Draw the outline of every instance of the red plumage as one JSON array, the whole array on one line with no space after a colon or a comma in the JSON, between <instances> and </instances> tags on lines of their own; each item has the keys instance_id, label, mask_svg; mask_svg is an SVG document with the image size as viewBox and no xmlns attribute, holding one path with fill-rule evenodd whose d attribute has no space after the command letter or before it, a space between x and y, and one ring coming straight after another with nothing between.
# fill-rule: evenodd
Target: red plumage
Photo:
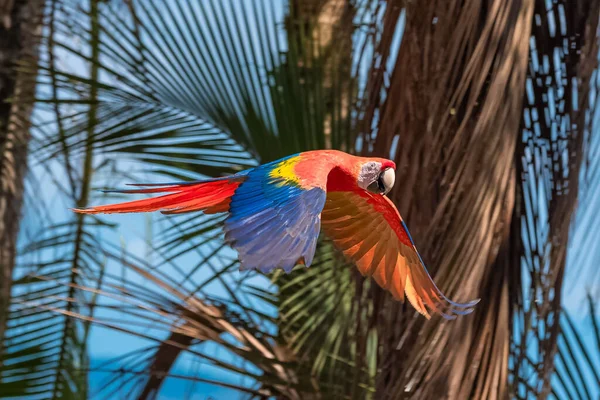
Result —
<instances>
[{"instance_id":1,"label":"red plumage","mask_svg":"<svg viewBox=\"0 0 600 400\"><path fill-rule=\"evenodd\" d=\"M156 187L119 191L121 193L169 193L162 196L109 205L99 206L83 209L75 209L76 212L85 214L146 212L159 211L166 214L173 214L194 211L201 211L210 214L228 211L231 197L242 181L239 177L230 179L219 179L187 184L188 183Z\"/></svg>"}]
</instances>

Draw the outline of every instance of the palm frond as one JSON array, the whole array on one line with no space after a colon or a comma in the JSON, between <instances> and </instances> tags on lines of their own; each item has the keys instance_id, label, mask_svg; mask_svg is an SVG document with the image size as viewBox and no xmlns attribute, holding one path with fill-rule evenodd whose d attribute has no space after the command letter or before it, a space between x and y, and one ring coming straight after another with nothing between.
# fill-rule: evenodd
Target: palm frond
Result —
<instances>
[{"instance_id":1,"label":"palm frond","mask_svg":"<svg viewBox=\"0 0 600 400\"><path fill-rule=\"evenodd\" d=\"M552 382L552 395L557 399L595 398L600 395L600 341L600 316L597 312L596 306L597 300L588 294L587 304L588 310L580 315L569 315L569 311L563 310L560 320L561 333L558 342L557 363ZM581 319L582 315L586 321L582 323L575 322L574 318Z\"/></svg>"},{"instance_id":2,"label":"palm frond","mask_svg":"<svg viewBox=\"0 0 600 400\"><path fill-rule=\"evenodd\" d=\"M20 306L19 301L26 298L56 304L45 297L57 293L56 287L45 285L31 285L27 279L18 279L24 266L18 262L14 272L10 270L16 258L14 252L17 245L17 232L20 213L19 206L23 196L25 176L27 153L31 123L30 116L33 106L30 100L36 89L33 77L36 71L38 44L43 8L43 1L17 2L12 14L27 21L14 21L16 30L21 30L22 35L13 37L16 46L29 46L23 53L30 52L29 58L8 60L26 66L15 74L20 79L10 106L14 111L12 123L14 131L11 136L18 141L11 144L7 142L2 144L3 149L13 149L2 154L12 160L13 165L3 163L2 168L5 179L10 175L14 181L10 185L10 190L1 190L6 195L17 195L18 202L5 198L1 201L9 206L4 208L10 218L2 222L1 226L10 228L3 233L11 235L12 249L7 251L8 237L2 238L3 256L10 257L1 261L2 266L10 271L1 280L3 289L12 287L9 307L0 304L0 340L0 397L19 398L43 398L52 397L73 398L85 394L86 377L75 373L74 368L85 363L85 345L75 323L35 309ZM29 259L27 268L41 268L57 279L68 279L69 274L52 267L67 261L46 262L52 255L44 254L44 261ZM30 205L27 196L24 209L34 209ZM7 294L3 291L0 296L4 301ZM55 237L54 242L62 240ZM17 254L22 254L18 248Z\"/></svg>"},{"instance_id":3,"label":"palm frond","mask_svg":"<svg viewBox=\"0 0 600 400\"><path fill-rule=\"evenodd\" d=\"M513 392L522 398L534 395L544 398L550 394L550 384L560 327L557 315L561 312L562 285L567 264L567 255L579 192L580 171L585 161L586 149L595 137L589 116L595 113L596 102L590 100L590 92L596 85L591 79L597 66L598 34L597 16L600 12L600 2L589 3L587 8L565 8L566 4L547 9L540 1L537 5L542 23L534 25L528 80L526 87L527 105L524 112L522 145L518 148L522 159L517 169L524 180L519 192L520 227L522 244L520 248L522 258L520 275L514 277L522 292L515 304L516 316L512 375L521 377L529 383L525 387L522 382L514 384ZM572 50L564 51L564 38L569 38L571 49L579 49L574 56ZM575 79L565 80L561 76L575 76ZM528 357L533 364L521 362ZM555 14L560 22L555 26ZM556 59L557 50L562 57ZM542 368L531 368L541 364Z\"/></svg>"},{"instance_id":4,"label":"palm frond","mask_svg":"<svg viewBox=\"0 0 600 400\"><path fill-rule=\"evenodd\" d=\"M333 398L343 397L347 390L355 384L355 379L359 379L363 388L372 388L374 371L361 371L358 377L354 375L356 350L355 346L356 325L367 324L366 316L358 313L358 303L354 278L352 272L355 267L342 259L330 243L322 241L319 245L320 249L310 269L298 268L290 274L277 273L272 279L279 289L278 297L270 299L270 293L254 287L255 295L276 306L278 310L278 323L279 335L291 344L293 350L303 358L310 361L313 374L320 379L322 392Z\"/></svg>"},{"instance_id":5,"label":"palm frond","mask_svg":"<svg viewBox=\"0 0 600 400\"><path fill-rule=\"evenodd\" d=\"M43 39L51 55L42 59L39 66L37 102L42 114L53 116L38 124L39 139L32 146L33 165L66 175L69 181L62 192L77 205L94 200L89 190L104 178L109 182L134 176L128 169L133 166L178 180L233 172L297 151L330 146L351 148L353 111L357 103L357 57L352 56L353 18L363 15L364 5L355 9L350 3L340 2L331 12L342 17L328 27L328 38L323 37L318 20L306 20L307 30L283 30L284 25L294 24L298 16L282 2L246 1L225 1L191 2L174 0L167 3L150 0L127 2L95 2L90 10L80 7L79 2L68 0L50 1L49 29ZM186 220L160 220L156 222L169 227L153 249L157 265L168 265L180 271L179 287L192 287L201 291L216 282L230 294L230 301L242 304L233 294L239 284L229 274L237 265L234 256L228 256L217 230L220 219L195 216ZM90 279L99 271L98 249L111 246L100 238L110 226L97 218L77 219L73 232L65 227L69 222L51 223L45 236L35 238L27 249L37 253L74 245L74 256L52 258L36 268L36 274L52 276L54 270L63 272L50 295L58 296L68 287L63 297L87 304L78 272ZM63 300L51 306L84 317L90 311ZM167 375L167 371L140 384L154 391ZM162 361L155 356L148 367L155 371ZM163 354L164 347L157 341L155 354ZM198 261L180 261L191 253ZM16 298L22 305L36 299ZM72 37L83 38L83 43L73 42ZM200 283L197 274L204 275Z\"/></svg>"},{"instance_id":6,"label":"palm frond","mask_svg":"<svg viewBox=\"0 0 600 400\"><path fill-rule=\"evenodd\" d=\"M375 357L370 357L367 366L357 360L365 356L366 350L360 347L364 337L371 351L377 352L378 340L372 320L363 306L371 310L378 304L368 305L368 290L363 291L362 285L356 285L359 273L325 241L321 241L313 266L308 271L300 267L290 275L280 274L274 276L273 281L279 289L279 297L271 303L278 305L280 335L290 342L295 350L301 357L311 361L313 373L319 378L322 393L331 398L372 396L375 385L374 378L378 366ZM301 45L302 54L310 54L311 46L301 39L319 31L318 37L326 43L332 38L327 32L336 31L333 43L338 44L351 39L354 45L351 53L343 47L332 52L330 61L339 66L351 65L348 70L340 69L333 79L344 79L344 75L357 77L357 83L351 93L336 88L332 98L339 102L335 113L343 117L337 126L332 126L331 133L327 138L333 147L355 152L356 133L360 128L366 102L372 93L365 89L366 78L385 63L385 59L389 54L382 55L384 61L377 57L369 58L376 50L381 50L379 43L389 43L396 33L396 26L400 18L400 8L396 6L383 7L375 2L345 2L341 1L317 2L292 1L289 20L296 24L288 27L288 35ZM348 115L343 106L347 101L356 101L356 106ZM362 26L363 30L352 30L344 23L351 18L356 26ZM268 300L269 293L256 289L256 294Z\"/></svg>"},{"instance_id":7,"label":"palm frond","mask_svg":"<svg viewBox=\"0 0 600 400\"><path fill-rule=\"evenodd\" d=\"M382 154L391 148L398 167L398 181L403 183L393 195L436 279L455 298L484 298L474 315L451 324L423 323L396 306L382 300L372 318L378 318L381 341L379 365L388 373L379 374L377 388L380 397L412 396L426 398L445 393L451 398L503 398L516 395L521 382L527 381L537 396L544 396L550 377L556 334L541 336L543 332L557 332L552 317L560 308L560 286L571 216L575 202L585 124L584 114L587 109L587 82L596 65L595 48L598 11L596 2L586 4L586 8L555 4L548 10L544 1L494 1L483 6L480 1L458 3L434 2L406 7L406 25L397 63L379 113L365 126L378 126L374 134L364 136L365 153ZM530 380L530 371L518 370L523 356L513 350L523 343L518 335L537 340L545 368ZM538 242L534 251L526 250L530 231ZM533 85L538 90L523 102L523 92ZM525 283L521 278L522 268L533 276ZM535 309L537 296L543 296L543 309ZM508 367L513 363L513 377L509 380ZM439 69L439 65L453 65L453 69ZM558 26L555 16L563 13ZM558 75L578 78L559 79Z\"/></svg>"},{"instance_id":8,"label":"palm frond","mask_svg":"<svg viewBox=\"0 0 600 400\"><path fill-rule=\"evenodd\" d=\"M151 272L149 266L137 266L138 259L109 251L105 253L107 257L119 260L133 276L123 282L122 277L106 273L103 288L99 289L72 284L66 286L97 295L99 314L94 318L51 305L29 302L34 306L142 338L157 345L149 351L144 351L146 362L124 367L132 374L147 376L132 391L131 397L150 397L157 393L176 358L185 353L198 358L209 367L253 380L255 385L241 385L229 380L207 380L199 376L189 375L188 379L216 385L222 385L256 397L278 395L287 398L300 398L300 393L315 391L309 375L302 375L302 370L291 352L285 349L285 344L278 343L270 333L263 329L273 322L260 321L260 315L237 304L238 311L234 311L231 305L215 299L201 299L185 289L181 289L179 283L167 275L158 271ZM110 398L114 393L116 379L111 384L100 385L100 392L92 395ZM113 368L117 378L122 377L119 367L124 366L114 363L104 363L98 370L103 371ZM223 348L229 356L215 356L214 345ZM54 281L52 277L40 276L41 281ZM63 298L62 301L82 303L75 299Z\"/></svg>"}]
</instances>

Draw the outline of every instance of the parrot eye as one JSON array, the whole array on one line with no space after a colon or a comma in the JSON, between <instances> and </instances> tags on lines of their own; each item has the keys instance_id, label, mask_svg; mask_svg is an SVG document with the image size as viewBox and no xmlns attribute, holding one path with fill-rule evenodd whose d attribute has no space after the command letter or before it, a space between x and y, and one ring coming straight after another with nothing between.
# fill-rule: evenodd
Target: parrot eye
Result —
<instances>
[{"instance_id":1,"label":"parrot eye","mask_svg":"<svg viewBox=\"0 0 600 400\"><path fill-rule=\"evenodd\" d=\"M379 174L378 179L370 184L366 189L372 192L379 194L387 194L392 188L394 184L395 180L395 175L394 170L390 168L387 168Z\"/></svg>"}]
</instances>

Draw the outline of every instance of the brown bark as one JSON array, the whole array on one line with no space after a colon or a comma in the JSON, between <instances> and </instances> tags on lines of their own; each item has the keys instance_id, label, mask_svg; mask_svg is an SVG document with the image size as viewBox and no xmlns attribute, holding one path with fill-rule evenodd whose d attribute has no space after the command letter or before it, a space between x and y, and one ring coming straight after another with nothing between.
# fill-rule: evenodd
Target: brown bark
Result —
<instances>
[{"instance_id":1,"label":"brown bark","mask_svg":"<svg viewBox=\"0 0 600 400\"><path fill-rule=\"evenodd\" d=\"M322 129L325 137L324 148L340 147L344 150L348 150L346 143L336 143L334 130L347 121L355 86L351 72L353 44L352 38L355 28L352 22L357 11L351 1L345 0L291 0L290 5L290 12L287 18L287 32L290 43L295 43L298 72L295 77L303 84L307 84L305 90L309 92L308 98L320 98L319 112L323 113ZM322 81L310 83L309 77L315 75L316 70L322 73Z\"/></svg>"},{"instance_id":2,"label":"brown bark","mask_svg":"<svg viewBox=\"0 0 600 400\"><path fill-rule=\"evenodd\" d=\"M1 360L2 345L10 300L11 280L15 263L16 245L23 195L23 182L27 164L26 160L29 137L29 118L33 106L25 100L33 98L35 83L30 77L31 69L27 72L18 72L15 67L27 63L35 65L37 50L37 37L41 22L43 0L0 0L0 364Z\"/></svg>"},{"instance_id":3,"label":"brown bark","mask_svg":"<svg viewBox=\"0 0 600 400\"><path fill-rule=\"evenodd\" d=\"M393 197L438 285L453 299L462 301L476 297L483 298L473 314L448 323L428 322L414 317L414 311L386 301L376 315L382 346L375 398L445 398L504 399L516 395L508 380L511 339L515 332L513 313L521 306L522 243L521 230L525 207L522 186L529 179L543 182L544 176L525 177L523 169L523 112L536 108L540 116L547 110L543 91L551 87L564 87L566 94L564 115L578 121L574 127L584 126L580 115L570 108L572 89L579 90L579 99L587 99L586 86L595 62L594 50L580 51L584 36L593 50L598 18L598 2L564 3L567 35L554 37L544 23L539 27L536 18L546 21L546 2L533 0L492 0L484 2L474 0L459 2L434 1L410 3L407 7L407 20L401 48L384 104L380 109L379 131L372 144L376 155L388 152L396 135L400 139L395 158L398 169ZM536 377L538 384L549 388L556 342L556 315L560 302L560 278L564 270L564 257L568 228L577 190L571 190L568 195L553 191L547 220L528 228L534 232L548 225L552 250L550 272L537 271L532 285L546 296L534 318L550 334L548 339L537 338L545 367ZM562 47L566 40L570 50L564 58L566 83L544 83L555 76L554 71L543 76L533 75L528 56L534 51L540 57ZM581 154L582 134L569 127L563 133L569 136L569 154ZM568 188L576 187L580 161L574 156L569 162ZM527 77L541 88L529 105L525 88ZM541 118L539 139L552 144L550 131ZM564 171L557 162L556 176L553 182L560 182ZM531 327L524 327L523 338L530 338L534 333ZM573 88L570 77L578 77L584 84ZM536 40L536 48L530 49L529 40L532 35ZM548 151L550 161L559 158Z\"/></svg>"}]
</instances>

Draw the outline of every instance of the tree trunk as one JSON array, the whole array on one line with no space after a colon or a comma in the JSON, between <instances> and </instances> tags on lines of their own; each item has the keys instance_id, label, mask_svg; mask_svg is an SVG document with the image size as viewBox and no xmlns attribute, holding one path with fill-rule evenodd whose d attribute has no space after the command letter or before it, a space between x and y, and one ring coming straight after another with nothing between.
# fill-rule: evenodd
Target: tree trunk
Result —
<instances>
[{"instance_id":1,"label":"tree trunk","mask_svg":"<svg viewBox=\"0 0 600 400\"><path fill-rule=\"evenodd\" d=\"M29 63L35 65L37 54L37 42L36 38L39 34L43 4L43 0L0 0L0 366L2 358L2 345L10 301L12 275L15 263L16 245L23 194L23 182L27 164L27 150L29 138L29 119L32 109L31 99L34 97L35 81L30 78L30 72L18 72L15 67L19 64Z\"/></svg>"},{"instance_id":2,"label":"tree trunk","mask_svg":"<svg viewBox=\"0 0 600 400\"><path fill-rule=\"evenodd\" d=\"M322 113L322 127L325 138L324 148L338 148L348 151L348 143L339 142L336 138L340 136L339 130L348 129L347 125L352 96L355 86L351 71L353 50L352 36L356 28L352 23L356 10L351 1L345 0L292 0L286 20L286 28L290 49L290 59L295 59L298 76L304 86L305 95L309 99L321 98L317 113ZM318 70L322 73L321 81L311 83L311 78Z\"/></svg>"},{"instance_id":3,"label":"tree trunk","mask_svg":"<svg viewBox=\"0 0 600 400\"><path fill-rule=\"evenodd\" d=\"M554 1L551 7L541 0L448 1L409 2L406 11L406 25L397 62L380 112L377 136L372 144L376 155L385 154L398 136L396 181L402 183L391 193L437 283L455 301L481 297L474 313L447 324L416 318L413 311L388 302L375 312L382 346L375 398L500 399L516 397L520 391L528 391L525 397L547 398L557 340L560 303L560 286L564 267L569 224L576 199L590 77L596 65L596 43L599 1L581 2ZM536 237L536 249L526 252L522 230ZM552 188L551 196L530 194L524 186ZM532 266L532 283L521 282L526 263ZM556 110L548 99L548 92L559 93ZM535 68L535 61L554 58L546 68ZM573 107L572 92L578 92L579 106ZM523 293L535 289L536 297L524 298ZM555 29L554 15L565 14ZM536 350L536 359L529 361L532 344ZM519 349L515 349L515 333L521 336ZM540 160L548 165L533 173ZM563 155L568 155L568 167L560 160ZM525 91L529 79L533 93ZM534 115L534 122L529 125L528 116ZM540 207L527 209L528 203Z\"/></svg>"}]
</instances>

